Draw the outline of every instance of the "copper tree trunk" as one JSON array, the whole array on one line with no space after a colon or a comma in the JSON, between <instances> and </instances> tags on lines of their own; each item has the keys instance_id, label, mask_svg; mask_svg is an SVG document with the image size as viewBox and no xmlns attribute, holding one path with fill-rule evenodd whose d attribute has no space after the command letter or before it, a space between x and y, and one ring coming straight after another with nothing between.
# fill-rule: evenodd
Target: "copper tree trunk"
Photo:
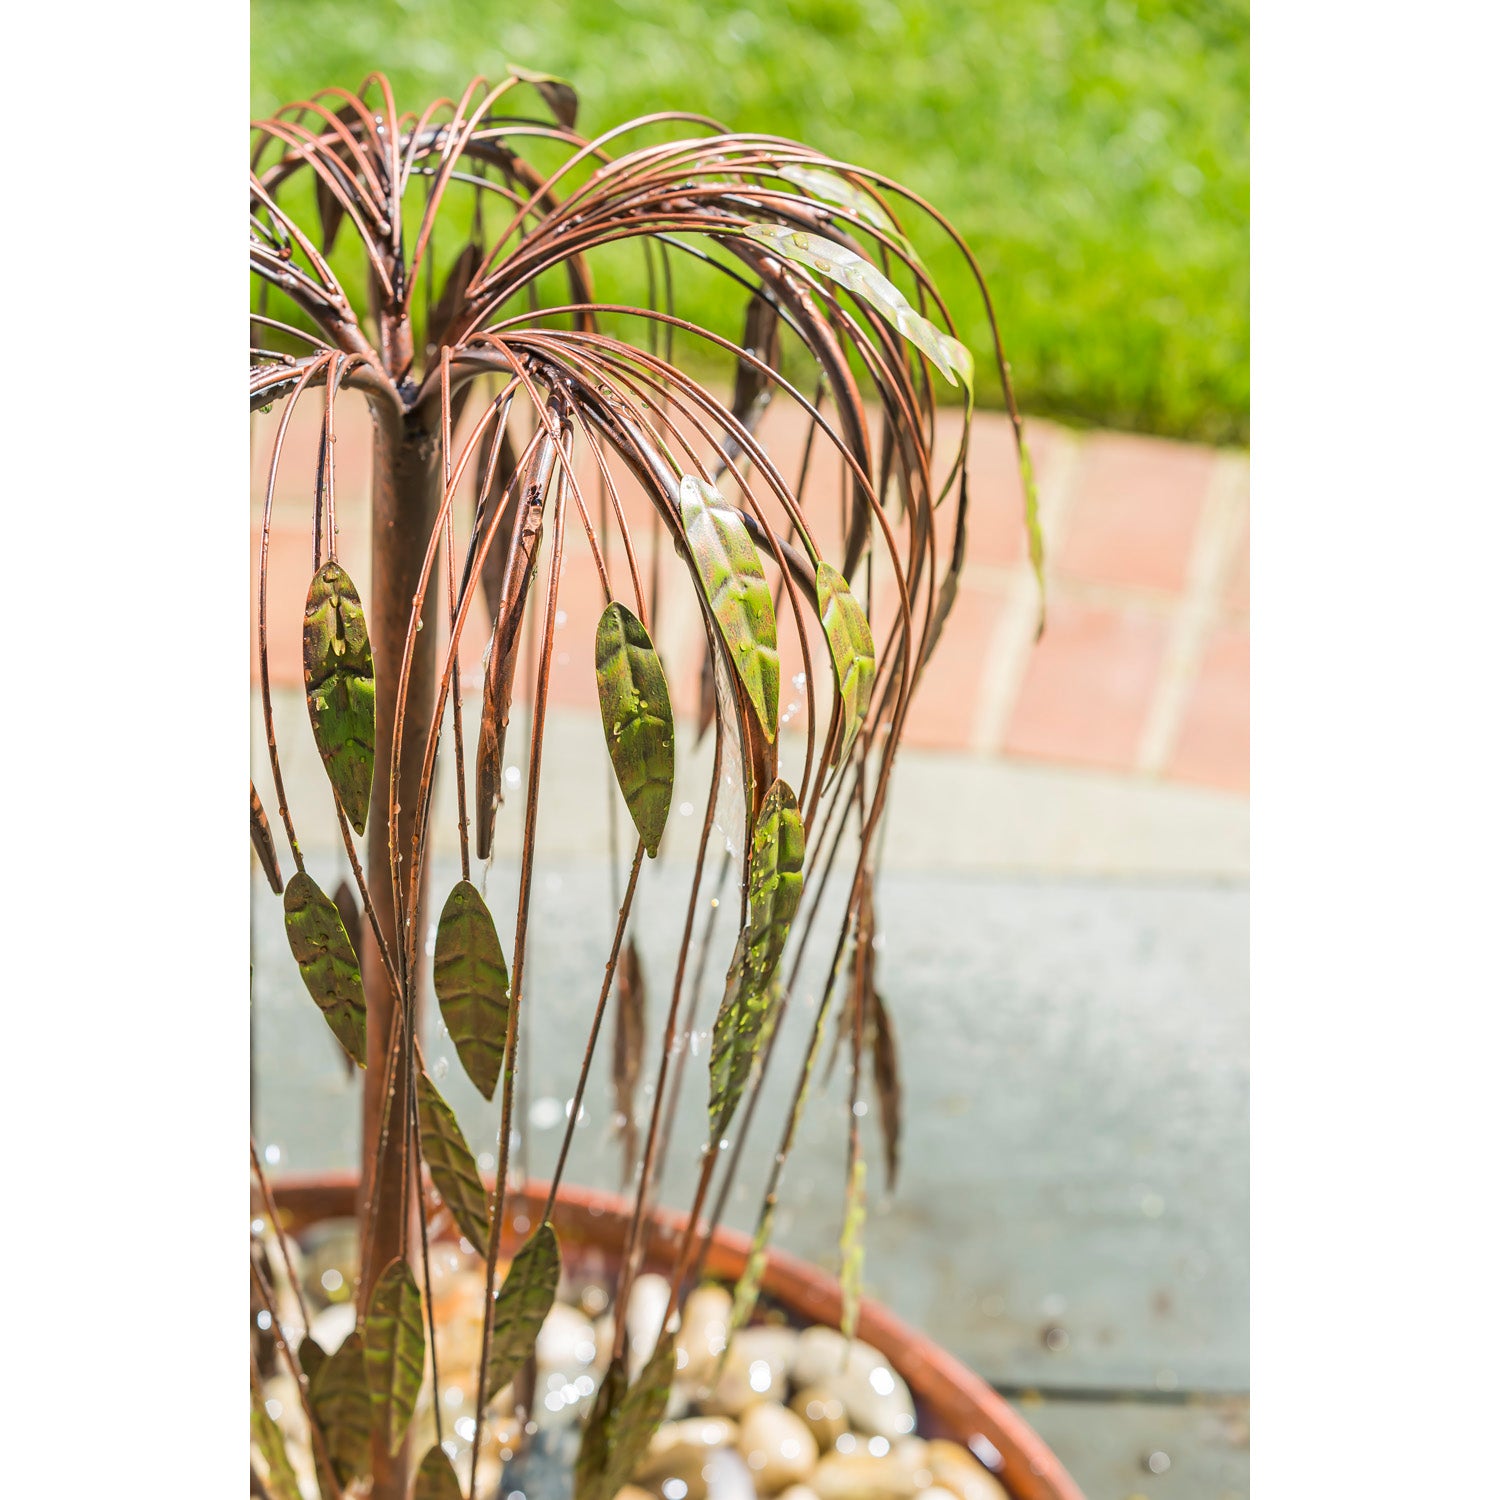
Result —
<instances>
[{"instance_id":1,"label":"copper tree trunk","mask_svg":"<svg viewBox=\"0 0 1500 1500\"><path fill-rule=\"evenodd\" d=\"M377 687L377 737L367 865L373 910L394 948L401 932L395 911L390 852L390 783L400 668L424 557L440 503L440 447L434 427L411 413L401 417L381 416L375 422L372 517L372 586L369 619ZM369 1274L360 1287L361 1315L376 1278L390 1261L403 1253L403 1229L413 1229L417 1193L400 1194L403 1154L410 1160L409 1132L404 1115L393 1115L381 1164L381 1121L387 1089L386 1059L397 1010L377 947L367 930L361 959L367 1002L368 1063L363 1094L360 1205L370 1239ZM425 736L436 688L437 588L428 590L422 630L416 635L405 714L397 806L398 847L409 867ZM410 1438L393 1459L376 1442L373 1500L405 1500ZM406 1099L407 1082L404 1058L398 1050L395 1100ZM377 1171L383 1171L385 1187L373 1217L370 1208ZM412 978L413 1019L420 1035L420 995ZM426 891L421 892L417 930L421 932Z\"/></svg>"}]
</instances>

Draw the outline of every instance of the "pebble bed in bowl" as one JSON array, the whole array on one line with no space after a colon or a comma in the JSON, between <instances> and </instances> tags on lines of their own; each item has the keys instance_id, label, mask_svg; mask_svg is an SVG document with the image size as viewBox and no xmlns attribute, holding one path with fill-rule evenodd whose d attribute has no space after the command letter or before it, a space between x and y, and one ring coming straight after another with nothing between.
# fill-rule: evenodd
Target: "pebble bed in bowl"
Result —
<instances>
[{"instance_id":1,"label":"pebble bed in bowl","mask_svg":"<svg viewBox=\"0 0 1500 1500\"><path fill-rule=\"evenodd\" d=\"M677 1371L668 1412L621 1500L1006 1500L999 1481L962 1444L922 1437L920 1415L904 1379L875 1348L824 1326L797 1327L762 1300L759 1320L726 1341L731 1302L728 1289L706 1282L688 1294L676 1333ZM581 1424L609 1360L615 1329L603 1259L584 1256L569 1265L537 1342L533 1408L523 1423L513 1385L489 1401L478 1467L478 1495L501 1496L506 1500L569 1500ZM480 1357L484 1262L462 1241L434 1243L430 1256L444 1445L464 1477L473 1457L475 1379ZM310 1226L292 1244L311 1319L310 1336L326 1351L335 1350L354 1326L355 1229L351 1220L332 1220ZM651 1353L670 1294L665 1278L645 1272L633 1284L625 1322L632 1376ZM308 1434L290 1377L279 1367L264 1380L267 1404L286 1434L288 1452L306 1494L317 1494ZM411 1427L420 1451L436 1434L430 1370ZM285 1312L296 1325L294 1303Z\"/></svg>"}]
</instances>

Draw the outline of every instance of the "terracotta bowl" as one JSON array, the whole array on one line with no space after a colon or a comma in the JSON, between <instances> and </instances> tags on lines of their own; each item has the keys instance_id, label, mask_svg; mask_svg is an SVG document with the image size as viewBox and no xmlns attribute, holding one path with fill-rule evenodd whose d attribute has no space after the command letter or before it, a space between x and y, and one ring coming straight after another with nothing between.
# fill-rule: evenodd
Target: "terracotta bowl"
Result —
<instances>
[{"instance_id":1,"label":"terracotta bowl","mask_svg":"<svg viewBox=\"0 0 1500 1500\"><path fill-rule=\"evenodd\" d=\"M994 1471L1013 1500L1085 1500L1058 1460L1014 1408L971 1371L876 1302L863 1301L856 1334L881 1352L908 1384L918 1405L920 1433L963 1443ZM563 1186L551 1218L570 1266L597 1260L599 1270L619 1259L628 1233L631 1206L625 1198L589 1189ZM761 1296L800 1323L838 1326L842 1306L837 1278L774 1249L769 1252ZM353 1173L276 1177L272 1189L286 1228L294 1231L328 1218L353 1216L358 1183ZM532 1182L507 1194L503 1249L510 1254L530 1230L546 1200L546 1184ZM730 1284L738 1278L749 1256L749 1237L721 1228L709 1249L703 1275ZM685 1216L661 1210L649 1224L644 1266L661 1271L670 1268L685 1225Z\"/></svg>"}]
</instances>

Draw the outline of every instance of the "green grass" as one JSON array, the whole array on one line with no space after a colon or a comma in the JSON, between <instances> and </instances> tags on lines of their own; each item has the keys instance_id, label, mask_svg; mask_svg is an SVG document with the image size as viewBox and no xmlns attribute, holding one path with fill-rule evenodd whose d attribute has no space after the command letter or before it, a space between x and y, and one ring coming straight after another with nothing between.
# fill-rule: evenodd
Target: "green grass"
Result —
<instances>
[{"instance_id":1,"label":"green grass","mask_svg":"<svg viewBox=\"0 0 1500 1500\"><path fill-rule=\"evenodd\" d=\"M719 0L545 0L533 7L491 0L252 0L252 101L257 115L329 83L351 86L377 66L391 75L401 106L412 109L510 61L567 76L581 94L580 127L588 133L662 107L699 110L740 129L794 136L834 156L885 171L930 199L970 242L990 282L1023 410L1085 422L1226 443L1248 439L1248 0ZM983 344L982 306L951 256L929 258L967 342ZM980 396L993 404L999 383L991 372Z\"/></svg>"}]
</instances>

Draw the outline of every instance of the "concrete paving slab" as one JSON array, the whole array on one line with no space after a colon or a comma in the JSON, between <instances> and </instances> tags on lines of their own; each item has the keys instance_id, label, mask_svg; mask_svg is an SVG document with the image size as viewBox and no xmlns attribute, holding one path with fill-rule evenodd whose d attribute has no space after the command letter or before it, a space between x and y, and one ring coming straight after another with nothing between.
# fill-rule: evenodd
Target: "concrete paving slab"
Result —
<instances>
[{"instance_id":1,"label":"concrete paving slab","mask_svg":"<svg viewBox=\"0 0 1500 1500\"><path fill-rule=\"evenodd\" d=\"M1239 1390L1247 1380L1246 891L1238 884L1156 884L938 875L911 870L887 876L879 906L885 937L879 979L899 1032L906 1098L905 1177L889 1199L877 1188L867 1236L869 1289L993 1381L1054 1386ZM607 948L612 907L604 861L544 858L537 873L525 1042L527 1156L532 1172L550 1171ZM290 1169L348 1166L355 1160L356 1098L323 1021L302 990L282 937L277 903L261 882L255 898L258 1134ZM844 1117L841 1082L815 1099L788 1171L777 1238L788 1249L831 1267L838 1234ZM799 982L768 1086L731 1219L748 1227L809 1030L818 982ZM635 927L650 986L652 1028L660 1026L680 929L688 870L669 863L643 877ZM706 1042L733 936L726 922L715 935L682 1103L684 1127L668 1172L669 1201L686 1203L706 1107ZM592 1081L570 1171L581 1181L614 1186L619 1172L607 1125L607 1073ZM499 1106L483 1103L431 1025L428 1052L476 1152L494 1152ZM518 880L514 864L496 863L487 886L508 949ZM833 937L825 931L806 974L821 975ZM309 861L315 879L336 879L333 858ZM457 878L456 864L438 861L438 889ZM873 1113L866 1139L877 1150Z\"/></svg>"}]
</instances>

